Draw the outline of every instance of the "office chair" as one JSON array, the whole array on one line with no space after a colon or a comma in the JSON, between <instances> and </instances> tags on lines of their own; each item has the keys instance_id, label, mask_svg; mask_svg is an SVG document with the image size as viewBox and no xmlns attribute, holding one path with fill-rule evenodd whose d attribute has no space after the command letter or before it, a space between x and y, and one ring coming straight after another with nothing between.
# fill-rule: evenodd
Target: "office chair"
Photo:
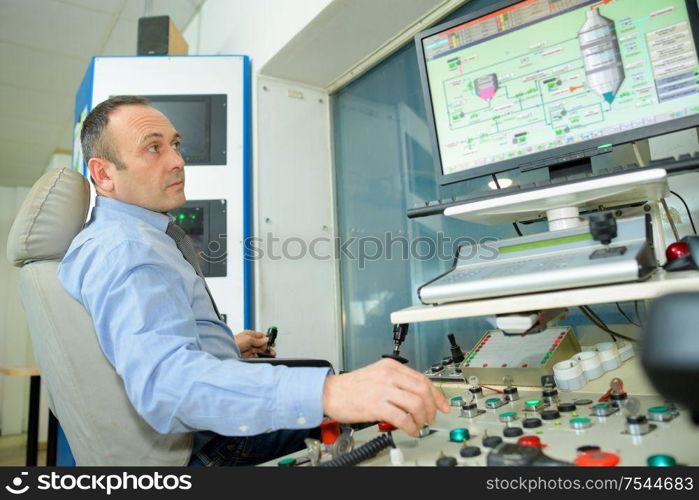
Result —
<instances>
[{"instance_id":1,"label":"office chair","mask_svg":"<svg viewBox=\"0 0 699 500\"><path fill-rule=\"evenodd\" d=\"M187 465L190 459L193 433L160 434L137 414L126 395L123 383L101 349L90 317L84 307L64 290L57 277L57 267L73 239L84 226L89 206L89 187L87 179L74 170L58 169L47 173L38 180L26 198L14 222L8 238L7 257L12 264L20 268L19 279L22 300L27 317L35 355L48 396L50 408L61 423L77 465L117 466L121 465L170 466Z\"/></svg>"}]
</instances>

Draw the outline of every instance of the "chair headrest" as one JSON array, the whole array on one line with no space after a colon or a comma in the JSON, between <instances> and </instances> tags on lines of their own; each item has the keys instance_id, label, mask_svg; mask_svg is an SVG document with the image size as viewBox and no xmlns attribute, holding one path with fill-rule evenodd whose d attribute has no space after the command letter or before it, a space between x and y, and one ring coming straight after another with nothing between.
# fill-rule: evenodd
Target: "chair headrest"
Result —
<instances>
[{"instance_id":1,"label":"chair headrest","mask_svg":"<svg viewBox=\"0 0 699 500\"><path fill-rule=\"evenodd\" d=\"M49 171L36 182L25 199L15 219L8 237L7 248L7 259L14 265L20 267L29 261L44 260L57 260L62 258L76 235L81 231L85 223L89 207L90 191L87 179L76 171L64 168Z\"/></svg>"}]
</instances>

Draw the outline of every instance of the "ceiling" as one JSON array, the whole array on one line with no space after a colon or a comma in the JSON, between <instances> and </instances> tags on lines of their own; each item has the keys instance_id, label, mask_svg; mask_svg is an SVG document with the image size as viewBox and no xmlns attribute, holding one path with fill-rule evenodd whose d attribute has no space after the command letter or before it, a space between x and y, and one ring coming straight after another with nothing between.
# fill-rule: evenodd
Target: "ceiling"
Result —
<instances>
[{"instance_id":1,"label":"ceiling","mask_svg":"<svg viewBox=\"0 0 699 500\"><path fill-rule=\"evenodd\" d=\"M53 153L59 151L69 152L72 148L72 125L75 94L91 58L98 55L136 55L137 19L144 15L168 15L182 32L205 0L0 0L0 185L9 186L32 185L44 171Z\"/></svg>"}]
</instances>

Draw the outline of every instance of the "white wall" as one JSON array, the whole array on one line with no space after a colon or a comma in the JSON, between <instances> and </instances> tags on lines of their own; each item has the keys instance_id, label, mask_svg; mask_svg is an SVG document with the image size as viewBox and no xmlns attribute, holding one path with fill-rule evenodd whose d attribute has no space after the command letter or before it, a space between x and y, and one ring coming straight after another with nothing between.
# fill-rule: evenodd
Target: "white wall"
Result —
<instances>
[{"instance_id":1,"label":"white wall","mask_svg":"<svg viewBox=\"0 0 699 500\"><path fill-rule=\"evenodd\" d=\"M252 102L254 215L253 232L256 237L273 231L275 236L300 237L307 240L316 236L334 237L334 210L328 102L328 94L319 89L294 86L294 82L267 82L276 92L261 92L260 69L320 12L331 0L263 0L252 2L236 0L207 0L184 32L192 55L237 54L250 56L252 68ZM337 267L335 261L319 261L307 258L293 261L276 261L264 260L255 262L255 329L264 331L271 324L279 327L278 351L281 357L315 357L330 360L337 370L341 368L339 311ZM271 106L276 106L285 119L277 121ZM298 184L303 184L303 195L296 194ZM299 146L284 151L283 144ZM258 113L258 109L266 109L267 113Z\"/></svg>"},{"instance_id":2,"label":"white wall","mask_svg":"<svg viewBox=\"0 0 699 500\"><path fill-rule=\"evenodd\" d=\"M234 54L251 56L254 74L332 0L206 0L199 12L185 29L183 33L188 43L191 55Z\"/></svg>"},{"instance_id":3,"label":"white wall","mask_svg":"<svg viewBox=\"0 0 699 500\"><path fill-rule=\"evenodd\" d=\"M6 259L7 238L16 213L29 190L25 187L10 187L0 186L0 249L2 253L0 257L0 367L20 367L33 366L33 358L26 320L19 296L18 277L18 269L13 267ZM2 434L18 434L26 429L28 394L28 377L20 377L0 375L0 427Z\"/></svg>"}]
</instances>

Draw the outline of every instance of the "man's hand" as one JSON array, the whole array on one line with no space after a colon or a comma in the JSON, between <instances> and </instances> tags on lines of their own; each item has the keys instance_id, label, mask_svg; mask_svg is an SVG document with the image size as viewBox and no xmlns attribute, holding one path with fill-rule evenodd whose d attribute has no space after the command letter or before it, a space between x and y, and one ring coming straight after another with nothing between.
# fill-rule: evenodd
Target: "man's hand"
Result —
<instances>
[{"instance_id":1,"label":"man's hand","mask_svg":"<svg viewBox=\"0 0 699 500\"><path fill-rule=\"evenodd\" d=\"M234 338L243 358L252 358L256 357L257 353L266 352L268 340L264 333L248 330L235 334ZM269 355L273 357L276 356L276 352L272 349L270 349Z\"/></svg>"},{"instance_id":2,"label":"man's hand","mask_svg":"<svg viewBox=\"0 0 699 500\"><path fill-rule=\"evenodd\" d=\"M345 374L328 376L324 385L323 404L324 413L331 418L344 423L353 423L379 421L386 421L414 436L425 423L432 425L437 410L447 414L450 410L449 403L441 392L423 375L391 359L384 359L371 365Z\"/></svg>"}]
</instances>

